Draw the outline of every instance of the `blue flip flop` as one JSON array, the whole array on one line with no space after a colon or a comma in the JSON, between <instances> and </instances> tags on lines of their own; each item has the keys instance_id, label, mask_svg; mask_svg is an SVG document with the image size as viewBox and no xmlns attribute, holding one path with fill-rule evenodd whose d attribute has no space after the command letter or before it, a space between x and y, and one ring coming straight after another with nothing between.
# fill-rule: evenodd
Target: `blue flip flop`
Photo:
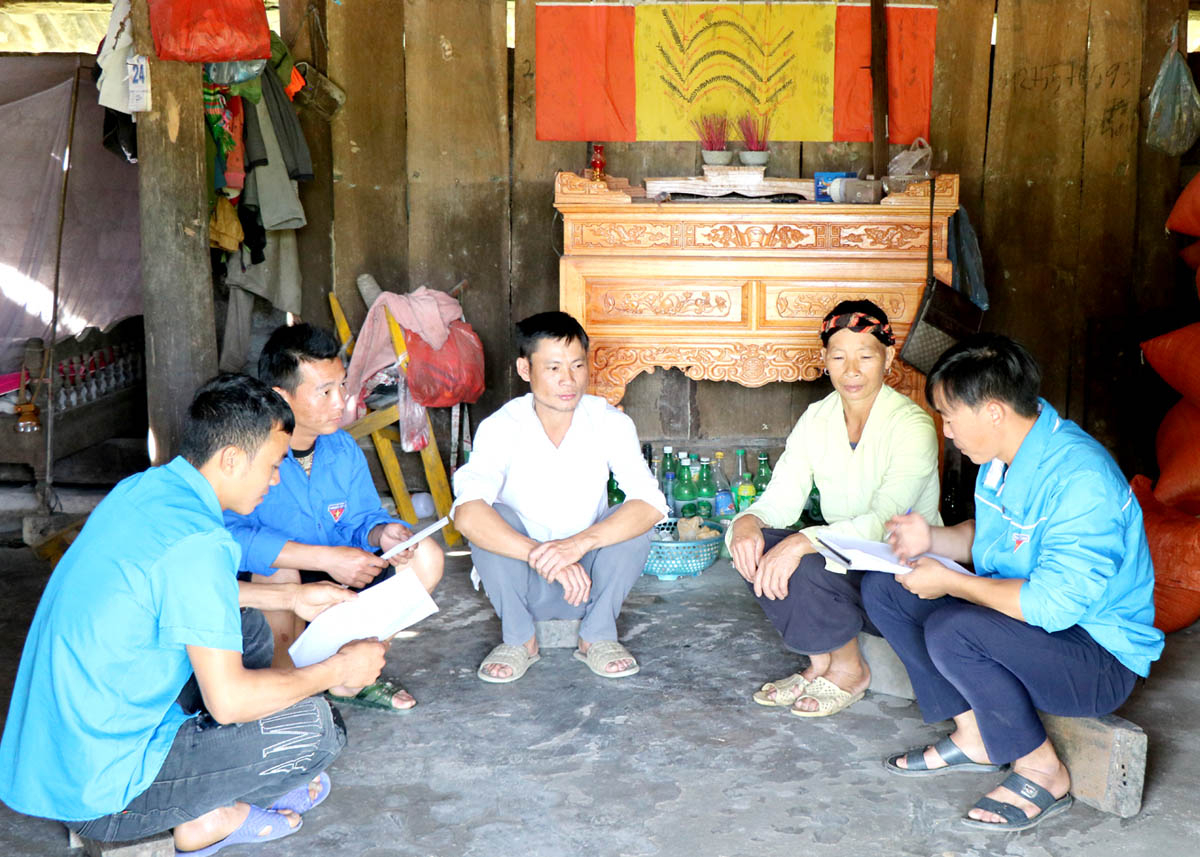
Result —
<instances>
[{"instance_id":1,"label":"blue flip flop","mask_svg":"<svg viewBox=\"0 0 1200 857\"><path fill-rule=\"evenodd\" d=\"M249 814L243 824L223 839L204 848L191 851L175 851L176 857L207 857L230 845L260 843L279 839L297 832L302 825L302 821L292 828L287 817L278 812L267 810L251 805ZM258 834L265 827L270 827L269 832L263 835Z\"/></svg>"},{"instance_id":2,"label":"blue flip flop","mask_svg":"<svg viewBox=\"0 0 1200 857\"><path fill-rule=\"evenodd\" d=\"M321 772L318 777L319 785L317 796L313 797L310 793L310 781L288 792L278 799L269 807L267 811L276 811L289 810L301 815L307 812L324 801L328 797L331 787L331 780L325 772Z\"/></svg>"}]
</instances>

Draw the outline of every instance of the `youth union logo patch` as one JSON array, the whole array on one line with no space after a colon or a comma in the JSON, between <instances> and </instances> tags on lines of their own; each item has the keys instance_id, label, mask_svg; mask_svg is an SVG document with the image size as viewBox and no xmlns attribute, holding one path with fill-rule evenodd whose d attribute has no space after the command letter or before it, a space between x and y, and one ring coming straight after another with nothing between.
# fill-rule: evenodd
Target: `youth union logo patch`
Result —
<instances>
[{"instance_id":1,"label":"youth union logo patch","mask_svg":"<svg viewBox=\"0 0 1200 857\"><path fill-rule=\"evenodd\" d=\"M1014 553L1018 551L1025 543L1029 541L1029 534L1019 533L1013 535Z\"/></svg>"},{"instance_id":2,"label":"youth union logo patch","mask_svg":"<svg viewBox=\"0 0 1200 857\"><path fill-rule=\"evenodd\" d=\"M345 510L346 506L346 502L339 502L328 505L328 511L335 523L339 521Z\"/></svg>"}]
</instances>

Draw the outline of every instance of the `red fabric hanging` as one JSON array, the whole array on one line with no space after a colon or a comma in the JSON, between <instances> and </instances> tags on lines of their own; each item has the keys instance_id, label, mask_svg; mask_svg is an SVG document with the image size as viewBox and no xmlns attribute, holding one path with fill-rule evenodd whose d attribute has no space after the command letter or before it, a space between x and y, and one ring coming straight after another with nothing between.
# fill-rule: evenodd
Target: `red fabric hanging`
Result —
<instances>
[{"instance_id":1,"label":"red fabric hanging","mask_svg":"<svg viewBox=\"0 0 1200 857\"><path fill-rule=\"evenodd\" d=\"M151 30L157 56L160 60L190 62L222 62L238 60L269 59L271 55L269 26L263 0L148 0Z\"/></svg>"}]
</instances>

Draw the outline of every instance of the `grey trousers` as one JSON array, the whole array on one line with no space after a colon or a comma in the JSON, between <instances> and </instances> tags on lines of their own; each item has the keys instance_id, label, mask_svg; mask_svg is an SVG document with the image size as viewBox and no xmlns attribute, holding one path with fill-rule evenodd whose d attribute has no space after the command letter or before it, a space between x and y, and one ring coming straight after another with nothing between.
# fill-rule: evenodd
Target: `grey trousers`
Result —
<instances>
[{"instance_id":1,"label":"grey trousers","mask_svg":"<svg viewBox=\"0 0 1200 857\"><path fill-rule=\"evenodd\" d=\"M495 554L475 545L471 546L472 557L487 594L501 620L503 642L518 647L535 636L535 621L551 619L581 619L580 637L589 643L617 639L616 619L626 597L641 574L651 546L648 532L628 540L589 552L581 558L580 564L591 577L592 585L588 601L576 607L566 602L562 585L549 583L524 561ZM509 525L522 534L527 534L523 524L514 510L502 504L495 504L494 508ZM601 518L611 514L611 508Z\"/></svg>"}]
</instances>

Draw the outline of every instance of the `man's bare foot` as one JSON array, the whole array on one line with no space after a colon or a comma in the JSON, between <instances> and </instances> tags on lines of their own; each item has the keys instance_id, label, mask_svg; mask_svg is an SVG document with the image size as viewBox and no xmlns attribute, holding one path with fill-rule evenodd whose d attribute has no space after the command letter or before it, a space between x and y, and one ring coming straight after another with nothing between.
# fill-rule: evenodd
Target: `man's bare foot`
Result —
<instances>
[{"instance_id":1,"label":"man's bare foot","mask_svg":"<svg viewBox=\"0 0 1200 857\"><path fill-rule=\"evenodd\" d=\"M1013 772L1019 774L1049 791L1056 799L1064 796L1070 791L1070 776L1065 766L1056 759L1057 765L1051 770L1040 770L1019 760L1013 763ZM1037 806L1020 795L1002 786L998 786L985 796L994 800L1018 807L1029 819L1037 816L1041 811ZM995 813L982 809L973 807L967 814L969 818L992 824L1004 823L1008 820Z\"/></svg>"},{"instance_id":2,"label":"man's bare foot","mask_svg":"<svg viewBox=\"0 0 1200 857\"><path fill-rule=\"evenodd\" d=\"M174 828L173 833L175 848L181 852L196 851L225 839L244 823L250 811L250 804L239 802L229 806L221 807ZM279 813L286 817L289 825L293 829L301 823L300 816L289 810L284 810ZM272 828L268 825L256 833L260 836L267 836Z\"/></svg>"},{"instance_id":3,"label":"man's bare foot","mask_svg":"<svg viewBox=\"0 0 1200 857\"><path fill-rule=\"evenodd\" d=\"M605 671L609 673L615 673L622 672L631 668L636 664L636 660L632 658L621 658L612 661L605 665ZM585 656L591 647L591 643L579 638L578 651Z\"/></svg>"},{"instance_id":4,"label":"man's bare foot","mask_svg":"<svg viewBox=\"0 0 1200 857\"><path fill-rule=\"evenodd\" d=\"M507 664L497 663L488 663L482 669L484 673L494 678L502 679L511 677L513 674L513 668ZM523 644L528 655L532 658L538 655L538 648L536 635Z\"/></svg>"}]
</instances>

